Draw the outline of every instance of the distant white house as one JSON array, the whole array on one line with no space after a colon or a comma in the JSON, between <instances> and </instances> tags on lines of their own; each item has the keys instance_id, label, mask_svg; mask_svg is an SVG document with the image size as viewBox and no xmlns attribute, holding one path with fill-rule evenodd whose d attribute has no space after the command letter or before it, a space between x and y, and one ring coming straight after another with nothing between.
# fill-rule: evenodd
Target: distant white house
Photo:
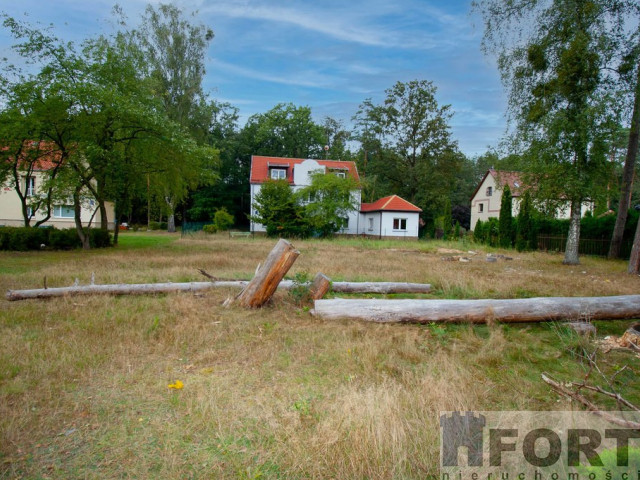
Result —
<instances>
[{"instance_id":1,"label":"distant white house","mask_svg":"<svg viewBox=\"0 0 640 480\"><path fill-rule=\"evenodd\" d=\"M491 218L498 218L500 213L501 202L504 186L508 185L512 195L512 214L514 217L518 215L520 208L521 195L525 190L521 174L513 171L500 171L491 169L486 172L471 198L471 220L470 222L471 230L475 229L475 226L479 220L484 222ZM566 219L570 217L570 206L567 201L565 206L558 208L555 217L561 219ZM583 203L582 208L583 217L587 211L593 211L593 202L588 201Z\"/></svg>"},{"instance_id":2,"label":"distant white house","mask_svg":"<svg viewBox=\"0 0 640 480\"><path fill-rule=\"evenodd\" d=\"M29 200L45 194L43 188L48 176L47 171L55 167L57 160L54 152L40 159L29 172L24 172L20 179L20 190L25 193ZM22 204L13 184L14 180L11 176L0 187L0 226L24 226L24 220L22 212ZM73 203L70 199L68 202L57 202L52 205L50 218L41 225L45 226L52 226L58 228L75 228L75 216ZM100 226L100 213L96 202L90 198L83 202L81 209L81 219L85 227L92 219L92 226ZM29 207L28 212L31 218L31 226L45 217L46 212L41 209L33 211ZM108 222L109 227L113 228L114 210L112 202L106 202Z\"/></svg>"},{"instance_id":3,"label":"distant white house","mask_svg":"<svg viewBox=\"0 0 640 480\"><path fill-rule=\"evenodd\" d=\"M360 208L350 212L340 233L346 235L361 235L382 238L417 238L420 208L395 195L381 199L373 203L362 203L360 187L352 192L353 197ZM294 192L311 184L311 174L318 172L352 178L359 182L359 177L355 163L350 161L322 160L258 156L253 155L251 164L250 179L251 214L256 215L254 206L256 197L265 182L270 179L283 179L288 181ZM251 222L251 232L266 232L266 228L262 224Z\"/></svg>"}]
</instances>

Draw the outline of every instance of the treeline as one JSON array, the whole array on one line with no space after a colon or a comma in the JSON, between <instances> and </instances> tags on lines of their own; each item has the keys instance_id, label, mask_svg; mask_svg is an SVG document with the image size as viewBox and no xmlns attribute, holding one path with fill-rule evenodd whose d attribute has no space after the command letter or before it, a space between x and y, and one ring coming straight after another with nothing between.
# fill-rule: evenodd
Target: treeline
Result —
<instances>
[{"instance_id":1,"label":"treeline","mask_svg":"<svg viewBox=\"0 0 640 480\"><path fill-rule=\"evenodd\" d=\"M251 155L350 160L358 164L365 202L395 193L422 208L424 222L432 228L446 209L452 209L459 224L469 229L468 199L489 161L467 159L459 150L450 133L451 108L437 103L435 86L429 81L399 82L386 91L386 97L379 105L366 98L353 119L353 127L329 116L317 122L309 107L280 103L267 112L255 114L241 127L237 107L216 101L203 91L204 57L215 33L173 5L148 6L138 28L129 28L122 11L115 10L118 32L87 39L79 45L64 42L47 29L2 15L3 26L17 40L14 49L23 64L11 65L5 60L0 75L0 136L4 143L0 153L0 181L12 187L20 198L25 226L39 226L50 219L54 204L74 208L76 229L84 247L90 246L80 216L80 207L94 200L100 213L100 228L107 229L106 202L115 204L116 221L151 226L152 222L165 223L171 232L180 221L210 221L223 209L232 214L237 227L249 224L249 175ZM37 186L38 195L31 194L23 179L41 170L42 162L50 162L43 182Z\"/></svg>"}]
</instances>

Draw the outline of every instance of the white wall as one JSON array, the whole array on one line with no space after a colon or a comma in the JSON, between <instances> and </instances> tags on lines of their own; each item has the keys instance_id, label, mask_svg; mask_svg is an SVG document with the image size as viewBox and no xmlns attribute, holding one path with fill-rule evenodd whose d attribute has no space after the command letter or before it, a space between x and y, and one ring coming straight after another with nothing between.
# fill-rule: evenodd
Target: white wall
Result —
<instances>
[{"instance_id":1,"label":"white wall","mask_svg":"<svg viewBox=\"0 0 640 480\"><path fill-rule=\"evenodd\" d=\"M418 238L419 228L419 212L403 212L381 211L360 213L360 227L358 233L367 235L387 237ZM393 229L393 222L395 218L402 219L406 219L406 230Z\"/></svg>"}]
</instances>

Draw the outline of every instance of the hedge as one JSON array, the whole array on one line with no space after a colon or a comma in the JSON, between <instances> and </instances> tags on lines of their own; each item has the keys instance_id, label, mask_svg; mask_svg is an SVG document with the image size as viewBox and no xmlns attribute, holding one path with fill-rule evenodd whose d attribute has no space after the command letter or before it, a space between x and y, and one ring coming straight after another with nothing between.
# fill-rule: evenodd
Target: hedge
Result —
<instances>
[{"instance_id":1,"label":"hedge","mask_svg":"<svg viewBox=\"0 0 640 480\"><path fill-rule=\"evenodd\" d=\"M22 251L33 250L40 250L44 248L59 250L68 250L81 247L82 245L75 228L64 229L46 228L22 227L0 227L0 250ZM111 237L108 231L97 229L88 230L91 248L102 248L111 246Z\"/></svg>"}]
</instances>

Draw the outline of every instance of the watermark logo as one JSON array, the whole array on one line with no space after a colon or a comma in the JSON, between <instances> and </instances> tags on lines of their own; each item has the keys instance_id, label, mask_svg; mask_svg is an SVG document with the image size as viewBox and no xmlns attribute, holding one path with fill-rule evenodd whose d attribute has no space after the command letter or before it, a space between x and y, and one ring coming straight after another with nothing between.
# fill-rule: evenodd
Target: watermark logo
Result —
<instances>
[{"instance_id":1,"label":"watermark logo","mask_svg":"<svg viewBox=\"0 0 640 480\"><path fill-rule=\"evenodd\" d=\"M608 412L623 421L618 424L611 424L592 412L527 412L458 412L441 412L440 418L441 436L440 462L441 466L441 480L603 480L640 480L640 430L632 428L627 425L640 421L640 412Z\"/></svg>"}]
</instances>

